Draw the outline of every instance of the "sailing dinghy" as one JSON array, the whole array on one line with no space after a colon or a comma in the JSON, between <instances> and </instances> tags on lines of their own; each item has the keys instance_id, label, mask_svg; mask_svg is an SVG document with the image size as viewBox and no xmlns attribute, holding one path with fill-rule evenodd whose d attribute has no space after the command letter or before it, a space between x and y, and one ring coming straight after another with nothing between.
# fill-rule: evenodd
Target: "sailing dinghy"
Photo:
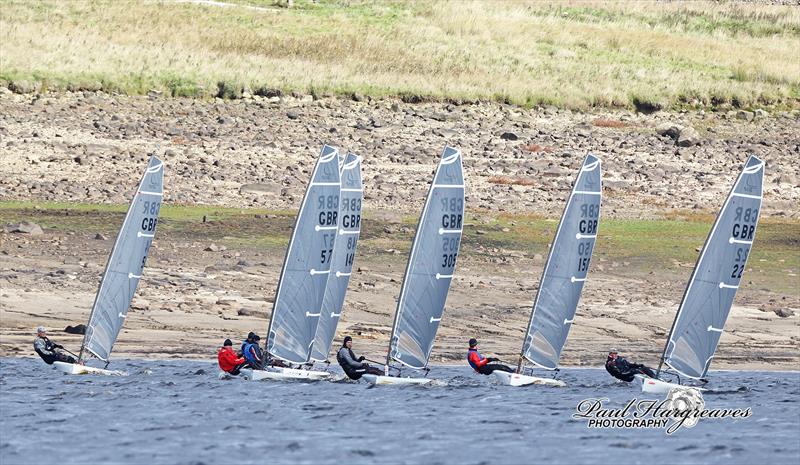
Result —
<instances>
[{"instance_id":1,"label":"sailing dinghy","mask_svg":"<svg viewBox=\"0 0 800 465\"><path fill-rule=\"evenodd\" d=\"M427 378L401 377L400 368L391 366L392 360L410 368L426 370L433 344L443 313L449 289L454 272L462 234L464 211L464 181L461 153L454 148L446 147L438 166L421 215L407 265L396 312L383 376L365 374L362 378L375 385L398 384L427 384L434 380ZM390 368L397 371L395 376L388 375Z\"/></svg>"},{"instance_id":2,"label":"sailing dinghy","mask_svg":"<svg viewBox=\"0 0 800 465\"><path fill-rule=\"evenodd\" d=\"M360 233L362 201L362 195L361 158L352 153L347 153L340 170L341 176L341 190L338 223L338 232L333 251L330 271L328 278L320 316L312 351L311 360L318 362L325 362L330 351L344 303L345 296L349 282L355 257L357 243Z\"/></svg>"},{"instance_id":3,"label":"sailing dinghy","mask_svg":"<svg viewBox=\"0 0 800 465\"><path fill-rule=\"evenodd\" d=\"M277 289L266 340L265 359L273 358L286 362L303 365L309 362L322 306L338 229L341 187L338 150L325 144L316 163L304 196L287 250ZM245 378L255 380L316 380L331 377L329 372L269 366L262 370L241 369Z\"/></svg>"},{"instance_id":4,"label":"sailing dinghy","mask_svg":"<svg viewBox=\"0 0 800 465\"><path fill-rule=\"evenodd\" d=\"M127 375L123 372L104 369L109 365L109 356L123 324L143 271L149 249L155 234L163 193L163 162L155 156L152 156L135 193L115 242L92 308L77 363L53 362L54 367L67 374ZM90 367L84 364L91 356L105 363L105 368Z\"/></svg>"},{"instance_id":5,"label":"sailing dinghy","mask_svg":"<svg viewBox=\"0 0 800 465\"><path fill-rule=\"evenodd\" d=\"M557 370L560 357L573 321L584 283L586 281L592 253L595 244L601 204L601 160L590 153L583 162L564 210L545 266L533 307L518 364L516 374L497 370L492 373L501 384L513 386L544 385L564 387L565 383L559 380L532 376L532 372L525 374L525 361L547 370Z\"/></svg>"},{"instance_id":6,"label":"sailing dinghy","mask_svg":"<svg viewBox=\"0 0 800 465\"><path fill-rule=\"evenodd\" d=\"M644 393L664 394L675 388L688 387L680 384L680 375L704 382L742 277L753 242L761 208L764 171L764 162L755 156L750 156L734 184L719 213L703 248L684 294L666 343L655 379L642 375L636 375ZM667 382L659 378L665 373L676 375L678 383ZM664 363L676 373L661 370Z\"/></svg>"}]
</instances>

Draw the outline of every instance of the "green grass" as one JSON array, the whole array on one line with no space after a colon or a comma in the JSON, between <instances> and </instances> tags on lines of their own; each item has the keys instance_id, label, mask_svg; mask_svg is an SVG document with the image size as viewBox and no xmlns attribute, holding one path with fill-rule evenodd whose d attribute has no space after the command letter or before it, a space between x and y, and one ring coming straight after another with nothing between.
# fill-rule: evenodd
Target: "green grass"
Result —
<instances>
[{"instance_id":1,"label":"green grass","mask_svg":"<svg viewBox=\"0 0 800 465\"><path fill-rule=\"evenodd\" d=\"M607 219L601 222L594 258L595 265L603 263L608 272L621 273L685 275L687 280L698 255L697 248L702 246L713 222L712 216L704 215L682 220L629 220ZM281 252L287 245L294 222L294 212L195 206L170 205L162 207L159 228L161 240L213 242L233 248ZM527 261L517 261L518 266L533 266L530 261L534 253L546 258L558 221L527 215L499 215L480 221L468 214L461 255L469 260L489 260L502 255L496 249L526 253ZM800 270L800 223L773 219L761 221L751 256L748 262L747 280L752 281L757 288L792 295L797 293L798 277L790 278L789 273L797 274ZM30 220L47 229L64 233L103 234L113 236L121 224L126 207L122 205L96 205L22 201L16 202L0 202L0 223ZM364 255L380 255L394 262L404 262L412 242L417 216L405 216L398 225L374 221L366 211L359 248ZM386 225L395 231L389 235L383 231ZM387 253L387 249L396 249L400 254ZM404 226L409 230L404 233L399 230Z\"/></svg>"},{"instance_id":2,"label":"green grass","mask_svg":"<svg viewBox=\"0 0 800 465\"><path fill-rule=\"evenodd\" d=\"M317 96L362 94L377 97L400 97L408 100L497 101L526 106L545 104L573 108L650 106L668 108L734 106L798 107L800 83L800 11L795 7L716 2L579 1L529 2L513 0L434 1L297 0L290 9L283 0L228 0L241 6L224 8L187 3L92 0L5 0L0 8L1 82L38 82L43 89L100 90L138 95L157 88L172 96L238 98L244 88L255 93L299 91Z\"/></svg>"}]
</instances>

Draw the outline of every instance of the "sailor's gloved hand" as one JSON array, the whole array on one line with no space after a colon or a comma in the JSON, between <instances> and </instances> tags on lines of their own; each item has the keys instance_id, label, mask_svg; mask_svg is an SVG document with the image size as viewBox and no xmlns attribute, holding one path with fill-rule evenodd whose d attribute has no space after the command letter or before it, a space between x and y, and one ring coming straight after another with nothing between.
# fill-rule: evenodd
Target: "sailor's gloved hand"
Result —
<instances>
[{"instance_id":1,"label":"sailor's gloved hand","mask_svg":"<svg viewBox=\"0 0 800 465\"><path fill-rule=\"evenodd\" d=\"M490 362L495 362L499 361L499 359L492 357L490 357L486 359Z\"/></svg>"},{"instance_id":2,"label":"sailor's gloved hand","mask_svg":"<svg viewBox=\"0 0 800 465\"><path fill-rule=\"evenodd\" d=\"M58 344L54 344L54 348L59 349L64 349L64 347L62 345Z\"/></svg>"},{"instance_id":3,"label":"sailor's gloved hand","mask_svg":"<svg viewBox=\"0 0 800 465\"><path fill-rule=\"evenodd\" d=\"M362 356L358 358L359 363L360 362L363 362L365 360L365 356Z\"/></svg>"}]
</instances>

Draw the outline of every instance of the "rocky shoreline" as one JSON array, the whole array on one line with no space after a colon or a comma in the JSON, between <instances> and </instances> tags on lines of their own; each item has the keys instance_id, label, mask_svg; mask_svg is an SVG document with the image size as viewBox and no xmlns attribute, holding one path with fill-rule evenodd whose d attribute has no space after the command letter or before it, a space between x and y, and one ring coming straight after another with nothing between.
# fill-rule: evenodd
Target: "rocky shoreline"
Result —
<instances>
[{"instance_id":1,"label":"rocky shoreline","mask_svg":"<svg viewBox=\"0 0 800 465\"><path fill-rule=\"evenodd\" d=\"M494 103L465 104L405 103L398 100L314 98L304 95L275 97L246 96L238 100L200 100L163 98L155 93L145 98L83 92L55 94L14 94L4 88L0 100L0 199L125 204L145 156L157 151L166 161L165 202L292 210L302 195L313 161L324 142L363 156L365 210L413 213L420 209L431 173L445 143L459 148L464 155L468 186L467 209L558 217L576 168L588 151L601 157L604 165L604 217L651 218L678 212L715 213L747 155L753 152L768 163L763 215L793 218L800 216L800 166L795 162L800 152L800 112L730 111L722 114L658 112L650 115L622 111L588 114L550 108L527 109Z\"/></svg>"}]
</instances>

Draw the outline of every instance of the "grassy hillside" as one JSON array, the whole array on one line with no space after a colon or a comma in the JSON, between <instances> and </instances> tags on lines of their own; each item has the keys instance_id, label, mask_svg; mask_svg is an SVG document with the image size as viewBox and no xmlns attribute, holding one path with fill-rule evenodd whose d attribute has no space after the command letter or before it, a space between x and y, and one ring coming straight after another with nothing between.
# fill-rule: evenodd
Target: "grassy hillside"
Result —
<instances>
[{"instance_id":1,"label":"grassy hillside","mask_svg":"<svg viewBox=\"0 0 800 465\"><path fill-rule=\"evenodd\" d=\"M534 2L480 0L415 2L343 0L295 1L292 8L279 7L285 0L229 0L230 6L205 5L194 2L3 0L0 5L0 80L21 88L36 86L141 93L157 88L177 96L237 96L243 88L270 96L275 90L379 96L402 96L408 99L496 100L523 105L550 104L572 108L653 106L797 106L800 101L800 8L712 2L598 2L588 1Z\"/></svg>"}]
</instances>

